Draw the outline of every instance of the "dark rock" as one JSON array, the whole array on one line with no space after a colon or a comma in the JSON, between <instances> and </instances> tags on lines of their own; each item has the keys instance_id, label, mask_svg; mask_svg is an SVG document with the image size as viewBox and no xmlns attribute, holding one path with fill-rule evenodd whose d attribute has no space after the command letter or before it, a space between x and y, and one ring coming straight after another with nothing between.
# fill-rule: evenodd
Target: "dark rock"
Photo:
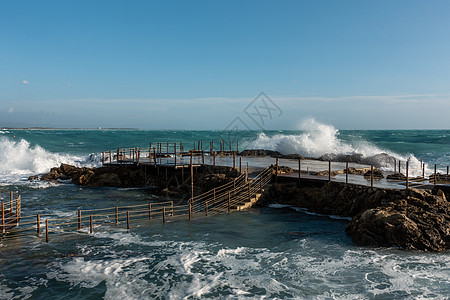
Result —
<instances>
[{"instance_id":1,"label":"dark rock","mask_svg":"<svg viewBox=\"0 0 450 300\"><path fill-rule=\"evenodd\" d=\"M345 162L356 163L360 164L373 165L378 168L385 166L391 166L396 162L395 158L385 153L381 153L373 156L366 156L356 153L351 154L338 154L340 155L332 154L325 154L318 158L318 159L323 161L327 161L332 160L330 161Z\"/></svg>"},{"instance_id":2,"label":"dark rock","mask_svg":"<svg viewBox=\"0 0 450 300\"><path fill-rule=\"evenodd\" d=\"M404 181L406 180L406 176L400 173L395 173L393 174L388 174L386 178L390 180L397 180Z\"/></svg>"},{"instance_id":3,"label":"dark rock","mask_svg":"<svg viewBox=\"0 0 450 300\"><path fill-rule=\"evenodd\" d=\"M442 197L437 195L433 195L426 191L420 190L411 190L406 193L408 197L390 202L373 209L366 210L365 212L353 218L347 228L347 232L351 235L356 243L360 245L373 246L397 246L401 248L413 250L438 251L442 251L450 248L450 204Z\"/></svg>"},{"instance_id":4,"label":"dark rock","mask_svg":"<svg viewBox=\"0 0 450 300\"><path fill-rule=\"evenodd\" d=\"M251 149L249 150L245 150L239 153L239 156L245 156L262 157L267 156L275 158L294 159L303 159L304 157L299 154L283 154L277 151L258 149Z\"/></svg>"},{"instance_id":5,"label":"dark rock","mask_svg":"<svg viewBox=\"0 0 450 300\"><path fill-rule=\"evenodd\" d=\"M367 168L357 169L353 167L349 167L348 170L348 174L357 175L363 175L369 170L371 169L369 168ZM346 169L345 170L344 168L343 173L346 173Z\"/></svg>"},{"instance_id":6,"label":"dark rock","mask_svg":"<svg viewBox=\"0 0 450 300\"><path fill-rule=\"evenodd\" d=\"M287 159L304 159L304 157L298 154L285 154L287 155L282 155L282 158Z\"/></svg>"},{"instance_id":7,"label":"dark rock","mask_svg":"<svg viewBox=\"0 0 450 300\"><path fill-rule=\"evenodd\" d=\"M373 178L378 179L384 178L384 176L381 170L377 169L374 169L373 172ZM364 172L364 177L371 177L372 173L372 170L368 170L365 174Z\"/></svg>"},{"instance_id":8,"label":"dark rock","mask_svg":"<svg viewBox=\"0 0 450 300\"><path fill-rule=\"evenodd\" d=\"M33 175L28 177L28 181L36 181L40 179L39 176L40 175Z\"/></svg>"},{"instance_id":9,"label":"dark rock","mask_svg":"<svg viewBox=\"0 0 450 300\"><path fill-rule=\"evenodd\" d=\"M268 189L261 198L261 204L276 203L286 204L305 208L313 212L330 215L339 215L352 218L346 230L358 245L367 246L395 246L403 249L433 251L443 251L450 248L450 203L446 199L445 193L441 190L436 189L433 193L429 191L412 189L408 190L401 190L381 189L355 185L348 185L336 182L330 182L320 186L311 181L310 185L306 180L300 187L295 184L276 184Z\"/></svg>"},{"instance_id":10,"label":"dark rock","mask_svg":"<svg viewBox=\"0 0 450 300\"><path fill-rule=\"evenodd\" d=\"M238 154L240 155L238 156L253 156L258 157L265 156L269 156L277 158L281 158L282 156L281 152L268 150L260 149L251 149L249 150L244 150Z\"/></svg>"}]
</instances>

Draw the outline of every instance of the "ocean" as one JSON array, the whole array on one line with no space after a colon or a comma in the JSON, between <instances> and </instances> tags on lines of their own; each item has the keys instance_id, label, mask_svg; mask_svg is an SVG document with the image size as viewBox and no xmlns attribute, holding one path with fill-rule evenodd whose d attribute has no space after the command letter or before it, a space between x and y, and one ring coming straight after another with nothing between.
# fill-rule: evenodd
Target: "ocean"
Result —
<instances>
[{"instance_id":1,"label":"ocean","mask_svg":"<svg viewBox=\"0 0 450 300\"><path fill-rule=\"evenodd\" d=\"M450 257L448 252L440 253L411 252L392 248L357 247L345 232L347 220L330 216L315 215L296 208L278 205L233 213L199 218L188 221L176 221L163 224L140 224L129 229L102 228L91 234L81 232L55 237L47 244L44 239L36 237L26 244L16 244L0 239L0 299L193 299L197 298L230 299L448 299L450 294ZM28 176L46 172L62 163L91 167L100 165L102 151L126 147L148 148L150 141L184 142L185 148L192 148L196 142L203 139L205 148L211 139L217 141L225 133L218 131L159 130L58 130L44 129L24 130L0 129L0 189L18 191L22 196L22 214L52 214L63 216L78 209L139 204L159 198L145 188L86 188L67 183L28 182ZM443 170L450 162L450 130L338 130L330 125L317 123L309 128L279 131L245 131L233 133L239 140L239 149L265 149L279 151L284 154L295 153L310 157L317 157L328 153L373 155L386 153L400 160L425 161L429 173L435 163Z\"/></svg>"}]
</instances>

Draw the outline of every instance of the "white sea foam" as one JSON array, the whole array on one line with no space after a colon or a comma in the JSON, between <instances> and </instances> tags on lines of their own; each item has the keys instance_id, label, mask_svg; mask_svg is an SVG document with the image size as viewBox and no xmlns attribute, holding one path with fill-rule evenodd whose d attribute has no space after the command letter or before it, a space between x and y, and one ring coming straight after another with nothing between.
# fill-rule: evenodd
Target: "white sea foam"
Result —
<instances>
[{"instance_id":1,"label":"white sea foam","mask_svg":"<svg viewBox=\"0 0 450 300\"><path fill-rule=\"evenodd\" d=\"M263 298L298 298L337 299L387 297L438 297L446 294L450 290L443 283L447 282L450 264L445 254L417 254L400 252L393 249L383 249L369 250L359 248L351 249L344 249L338 244L332 242L320 247L315 238L308 241L298 240L287 248L280 251L249 247L222 248L217 243L167 241L164 247L152 247L147 251L143 248L137 252L129 251L118 251L115 246L101 247L85 258L76 257L69 261L63 260L53 265L52 271L47 274L49 281L53 279L84 288L92 288L104 283L106 290L104 299L136 299L155 298L176 299L207 298L237 298L244 296ZM133 238L128 242L141 246L148 246L153 243ZM128 233L123 232L112 239L117 240L127 239Z\"/></svg>"},{"instance_id":2,"label":"white sea foam","mask_svg":"<svg viewBox=\"0 0 450 300\"><path fill-rule=\"evenodd\" d=\"M343 156L344 155L360 155L364 159L363 163L373 163L385 169L393 169L393 159L403 161L409 160L411 172L410 175L415 176L421 174L421 165L419 160L412 154L405 156L377 146L370 142L361 139L350 142L340 139L340 132L334 126L322 123L312 119L307 119L300 124L300 129L302 133L289 135L283 134L276 134L270 137L264 133L260 133L256 139L245 143L243 148L252 149L263 149L277 151L283 154L299 154L305 157L311 157L318 158L325 155ZM379 156L384 153L388 156ZM427 173L432 171L427 169Z\"/></svg>"},{"instance_id":3,"label":"white sea foam","mask_svg":"<svg viewBox=\"0 0 450 300\"><path fill-rule=\"evenodd\" d=\"M92 154L88 156L76 156L67 154L53 153L46 150L38 145L32 147L29 142L23 139L19 141L14 141L6 137L0 137L0 182L16 182L35 174L41 174L47 172L53 167L59 166L61 163L65 163L80 166L95 166L99 164L99 155Z\"/></svg>"}]
</instances>

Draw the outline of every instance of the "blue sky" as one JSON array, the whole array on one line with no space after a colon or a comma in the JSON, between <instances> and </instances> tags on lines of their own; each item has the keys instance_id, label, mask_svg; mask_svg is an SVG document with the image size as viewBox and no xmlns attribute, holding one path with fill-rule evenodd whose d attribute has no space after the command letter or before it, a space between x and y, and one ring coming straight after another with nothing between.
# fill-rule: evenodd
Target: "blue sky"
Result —
<instances>
[{"instance_id":1,"label":"blue sky","mask_svg":"<svg viewBox=\"0 0 450 300\"><path fill-rule=\"evenodd\" d=\"M302 120L309 117L346 129L450 128L450 17L450 2L445 1L72 1L2 1L0 8L0 126L109 127L212 129L223 129L237 116L249 124L243 109L263 90L283 111L283 115L266 122L267 129L295 129Z\"/></svg>"}]
</instances>

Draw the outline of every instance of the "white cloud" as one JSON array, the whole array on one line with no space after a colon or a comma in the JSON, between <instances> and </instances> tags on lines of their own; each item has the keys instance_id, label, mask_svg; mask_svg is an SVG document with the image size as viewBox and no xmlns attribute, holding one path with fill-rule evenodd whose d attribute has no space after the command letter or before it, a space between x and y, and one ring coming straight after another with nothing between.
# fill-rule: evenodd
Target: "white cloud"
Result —
<instances>
[{"instance_id":1,"label":"white cloud","mask_svg":"<svg viewBox=\"0 0 450 300\"><path fill-rule=\"evenodd\" d=\"M29 85L31 83L27 80L22 80L21 83L25 85Z\"/></svg>"}]
</instances>

